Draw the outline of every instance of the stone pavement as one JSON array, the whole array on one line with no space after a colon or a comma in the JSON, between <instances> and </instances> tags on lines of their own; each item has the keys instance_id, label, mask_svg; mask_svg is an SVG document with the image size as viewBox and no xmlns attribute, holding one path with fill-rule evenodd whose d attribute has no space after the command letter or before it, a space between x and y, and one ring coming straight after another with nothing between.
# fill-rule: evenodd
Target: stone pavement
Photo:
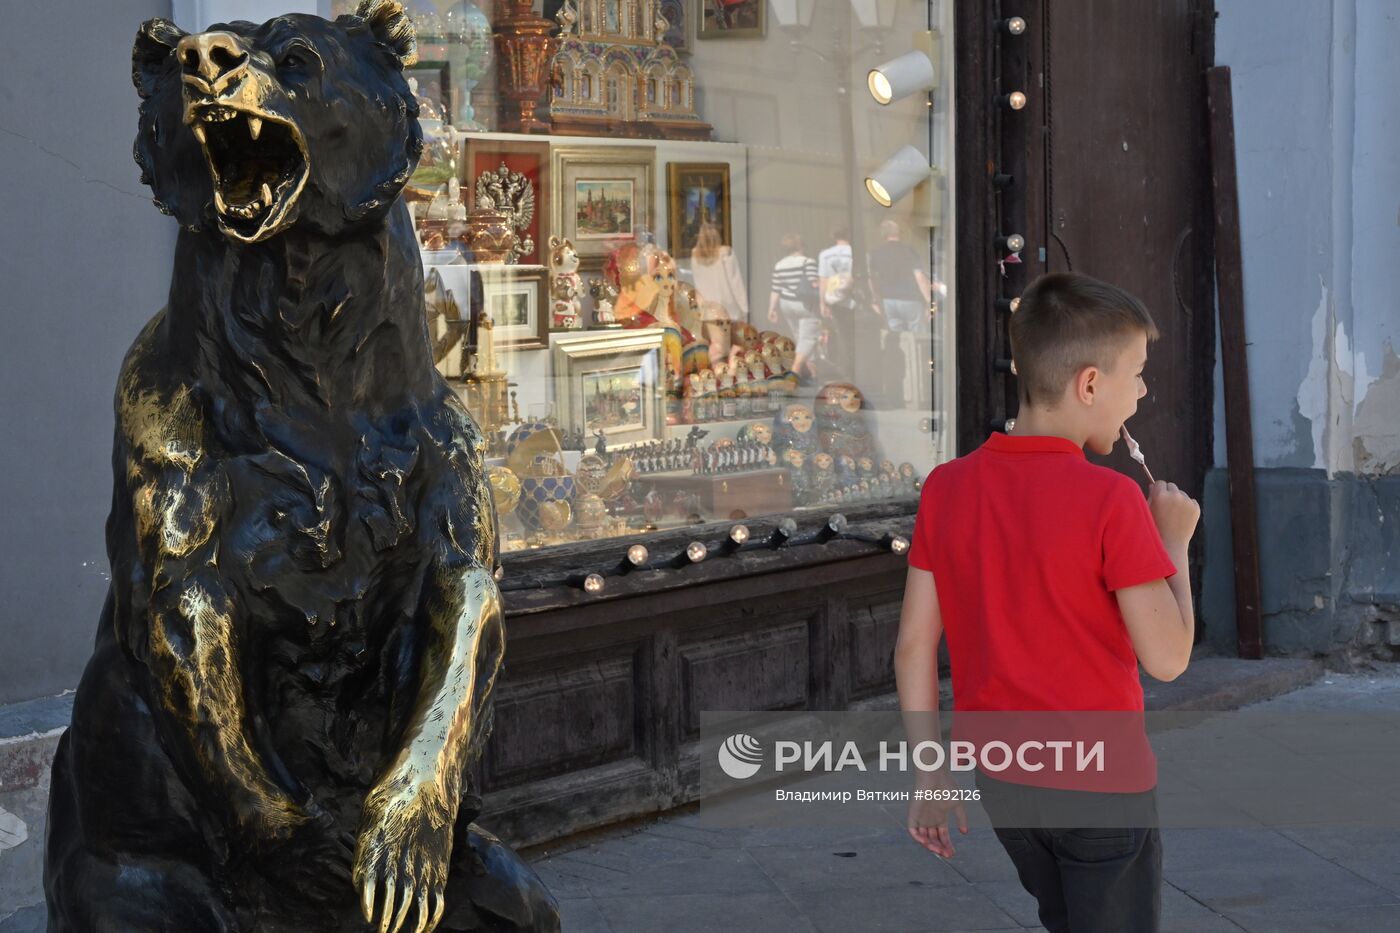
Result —
<instances>
[{"instance_id":1,"label":"stone pavement","mask_svg":"<svg viewBox=\"0 0 1400 933\"><path fill-rule=\"evenodd\" d=\"M1020 887L1009 859L988 828L974 828L966 838L955 834L956 855L947 862L915 845L902 827L903 806L893 805L888 827L862 830L802 829L753 829L729 832L701 827L695 812L673 813L647 825L533 853L535 867L561 900L565 933L790 933L902 933L1040 930L1034 900ZM1177 933L1375 931L1400 931L1400 831L1393 829L1224 829L1164 828L1163 930ZM1315 683L1248 708L1271 710L1343 710L1400 712L1400 665L1354 674L1323 674Z\"/></svg>"},{"instance_id":2,"label":"stone pavement","mask_svg":"<svg viewBox=\"0 0 1400 933\"><path fill-rule=\"evenodd\" d=\"M852 830L752 828L732 833L703 828L694 812L676 811L654 821L567 840L526 853L560 899L567 933L784 933L788 931L857 933L1039 929L1034 902L1021 888L1010 862L988 828L955 838L956 856L946 862L913 844L903 827L904 806L890 805L887 825ZM1164 830L1163 930L1184 933L1249 930L1274 932L1400 931L1400 831L1343 829L1168 829ZM1249 662L1202 656L1177 683L1147 685L1149 709L1226 709L1400 711L1400 664L1354 674L1323 673L1320 664L1279 659ZM46 926L37 877L48 749L68 714L67 698L38 703L13 722L0 721L0 803L28 819L29 840L0 854L0 933L41 933Z\"/></svg>"}]
</instances>

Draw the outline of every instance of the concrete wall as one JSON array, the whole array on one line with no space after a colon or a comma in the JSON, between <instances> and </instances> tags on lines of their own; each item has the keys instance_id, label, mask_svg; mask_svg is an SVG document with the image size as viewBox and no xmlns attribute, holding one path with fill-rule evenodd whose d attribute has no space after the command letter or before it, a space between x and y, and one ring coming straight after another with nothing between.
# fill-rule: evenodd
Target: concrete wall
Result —
<instances>
[{"instance_id":1,"label":"concrete wall","mask_svg":"<svg viewBox=\"0 0 1400 933\"><path fill-rule=\"evenodd\" d=\"M73 688L88 654L108 580L103 529L111 493L112 398L120 359L138 330L164 302L176 225L153 207L131 155L139 102L130 80L130 52L137 27L146 18L170 15L170 0L112 0L99 4L59 0L47 3L9 3L0 35L0 219L0 272L5 310L5 339L0 344L0 396L6 400L5 467L0 479L0 703Z\"/></svg>"},{"instance_id":2,"label":"concrete wall","mask_svg":"<svg viewBox=\"0 0 1400 933\"><path fill-rule=\"evenodd\" d=\"M1349 645L1368 646L1390 638L1377 624L1400 618L1400 569L1393 559L1400 463L1400 262L1400 119L1393 102L1400 89L1400 8L1390 0L1217 0L1217 62L1232 68L1239 178L1254 455L1259 475L1260 534L1267 649L1287 653L1334 652ZM1234 629L1227 500L1223 480L1214 476L1207 489L1207 591L1203 609L1211 641L1233 650ZM1226 463L1223 402L1217 393L1215 463ZM1381 561L1373 571L1355 572L1374 557Z\"/></svg>"}]
</instances>

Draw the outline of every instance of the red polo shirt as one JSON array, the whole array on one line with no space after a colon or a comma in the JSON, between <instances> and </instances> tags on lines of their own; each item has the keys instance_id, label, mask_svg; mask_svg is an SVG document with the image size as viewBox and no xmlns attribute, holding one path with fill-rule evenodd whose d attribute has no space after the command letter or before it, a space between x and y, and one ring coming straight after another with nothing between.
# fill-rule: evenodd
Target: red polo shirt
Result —
<instances>
[{"instance_id":1,"label":"red polo shirt","mask_svg":"<svg viewBox=\"0 0 1400 933\"><path fill-rule=\"evenodd\" d=\"M995 433L976 452L937 467L925 481L908 558L910 565L933 572L949 651L956 711L1143 711L1137 659L1113 591L1175 574L1140 487L1125 475L1087 462L1083 450L1067 439L1041 436L1019 437Z\"/></svg>"}]
</instances>

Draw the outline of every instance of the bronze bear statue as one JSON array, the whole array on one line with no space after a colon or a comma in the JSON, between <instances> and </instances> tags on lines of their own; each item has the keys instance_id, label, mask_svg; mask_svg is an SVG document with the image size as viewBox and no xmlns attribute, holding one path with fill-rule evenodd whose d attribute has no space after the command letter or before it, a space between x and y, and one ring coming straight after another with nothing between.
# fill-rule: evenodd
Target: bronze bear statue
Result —
<instances>
[{"instance_id":1,"label":"bronze bear statue","mask_svg":"<svg viewBox=\"0 0 1400 933\"><path fill-rule=\"evenodd\" d=\"M322 931L557 931L558 905L532 869L509 847L471 822L482 808L468 769L490 732L491 695L505 650L495 521L480 430L434 368L427 330L420 259L401 191L423 148L415 102L402 71L416 57L412 25L396 0L365 0L353 17L283 16L261 25L238 21L189 36L162 19L141 26L133 53L133 78L142 101L135 157L159 207L180 222L169 304L147 324L124 359L115 398L114 492L105 534L113 576L94 645L53 768L45 878L50 931L318 933Z\"/></svg>"}]
</instances>

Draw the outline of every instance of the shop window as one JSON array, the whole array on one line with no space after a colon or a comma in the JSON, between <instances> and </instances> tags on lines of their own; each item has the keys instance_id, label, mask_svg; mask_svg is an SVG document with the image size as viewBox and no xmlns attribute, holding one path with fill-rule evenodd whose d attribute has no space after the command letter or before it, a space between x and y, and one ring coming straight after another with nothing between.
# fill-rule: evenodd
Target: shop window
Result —
<instances>
[{"instance_id":1,"label":"shop window","mask_svg":"<svg viewBox=\"0 0 1400 933\"><path fill-rule=\"evenodd\" d=\"M679 52L655 34L659 0L544 0L498 0L493 5L412 0L440 35L419 35L419 59L409 75L438 120L424 122L429 144L406 191L423 251L431 336L440 369L484 430L506 551L591 539L617 539L694 523L837 511L902 500L913 511L921 478L953 454L953 193L943 187L954 175L951 3L902 3L888 25L863 24L851 4L820 4L809 25L783 26L763 2L666 4L670 38L690 45ZM938 86L883 105L850 79L910 49L910 37L933 28L945 47ZM568 22L544 59L531 55L543 18Z\"/></svg>"}]
</instances>

